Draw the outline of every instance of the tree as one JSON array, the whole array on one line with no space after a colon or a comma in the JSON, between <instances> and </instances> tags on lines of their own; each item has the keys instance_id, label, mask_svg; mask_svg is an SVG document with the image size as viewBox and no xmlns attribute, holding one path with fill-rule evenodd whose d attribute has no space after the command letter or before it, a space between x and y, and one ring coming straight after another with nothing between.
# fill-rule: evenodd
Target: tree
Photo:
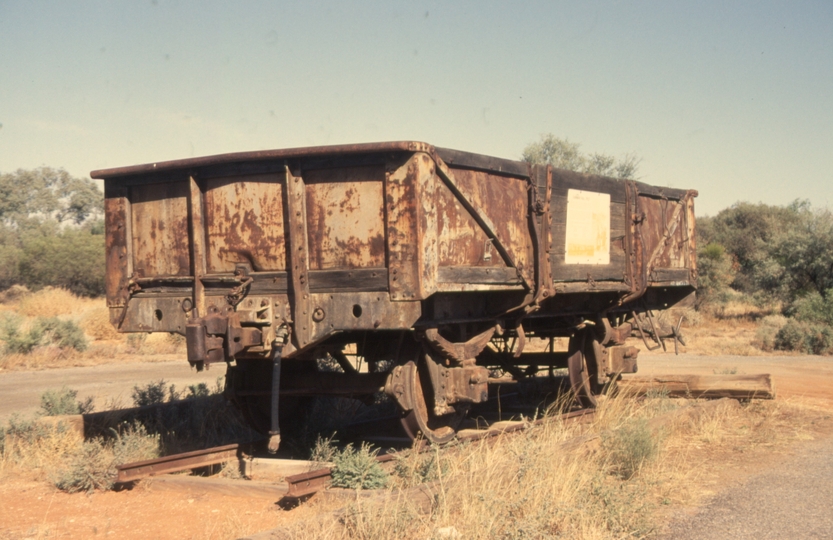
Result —
<instances>
[{"instance_id":1,"label":"tree","mask_svg":"<svg viewBox=\"0 0 833 540\"><path fill-rule=\"evenodd\" d=\"M60 223L67 221L79 224L90 218L100 217L103 213L103 195L92 180L73 177L65 170L42 167L29 170L19 169L13 173L0 174L0 221L15 223L22 219L37 217L43 219L53 219Z\"/></svg>"},{"instance_id":2,"label":"tree","mask_svg":"<svg viewBox=\"0 0 833 540\"><path fill-rule=\"evenodd\" d=\"M582 154L579 143L574 143L565 138L559 138L550 133L542 135L539 142L529 144L523 151L522 159L528 163L543 164L549 164L555 167L585 173L627 179L635 179L641 159L634 154L629 154L620 159L606 154L595 153L589 154Z\"/></svg>"},{"instance_id":3,"label":"tree","mask_svg":"<svg viewBox=\"0 0 833 540\"><path fill-rule=\"evenodd\" d=\"M77 294L93 296L102 294L104 289L104 245L102 219L103 211L103 194L92 180L72 177L62 169L42 168L17 171L13 173L0 174L0 289L21 283L34 290L49 285L67 288Z\"/></svg>"}]
</instances>

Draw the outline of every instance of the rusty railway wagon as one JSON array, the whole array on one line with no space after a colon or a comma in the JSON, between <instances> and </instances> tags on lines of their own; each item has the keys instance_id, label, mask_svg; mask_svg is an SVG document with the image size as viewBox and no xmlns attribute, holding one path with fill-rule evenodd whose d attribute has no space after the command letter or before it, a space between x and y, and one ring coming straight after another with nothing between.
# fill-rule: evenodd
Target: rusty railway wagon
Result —
<instances>
[{"instance_id":1,"label":"rusty railway wagon","mask_svg":"<svg viewBox=\"0 0 833 540\"><path fill-rule=\"evenodd\" d=\"M406 432L440 443L452 439L468 408L487 399L491 371L498 368L520 380L542 369L566 368L577 404L591 408L602 389L621 374L636 371L637 348L624 344L631 335L661 337L650 314L689 298L696 286L693 191L666 188L430 146L421 142L389 142L238 153L94 171L90 176L104 180L106 203L107 300L112 323L122 332L172 332L186 336L188 361L199 369L213 363L227 363L226 393L256 429L271 435L270 449L278 448L281 422L297 416L293 409L308 396L334 395L367 398L382 390L398 404ZM532 338L569 338L569 350L524 351ZM319 369L323 357L341 369Z\"/></svg>"}]
</instances>

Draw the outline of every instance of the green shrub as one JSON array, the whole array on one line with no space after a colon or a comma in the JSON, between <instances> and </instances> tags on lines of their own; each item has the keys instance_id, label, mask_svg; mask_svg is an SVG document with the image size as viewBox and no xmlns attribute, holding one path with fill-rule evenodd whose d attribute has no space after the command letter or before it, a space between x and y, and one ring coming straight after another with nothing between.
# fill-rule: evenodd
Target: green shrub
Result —
<instances>
[{"instance_id":1,"label":"green shrub","mask_svg":"<svg viewBox=\"0 0 833 540\"><path fill-rule=\"evenodd\" d=\"M0 338L5 342L4 349L4 353L9 354L28 354L36 347L42 343L44 337L42 329L35 324L25 332L21 331L22 319L18 316L6 313L0 319Z\"/></svg>"},{"instance_id":2,"label":"green shrub","mask_svg":"<svg viewBox=\"0 0 833 540\"><path fill-rule=\"evenodd\" d=\"M804 352L810 354L833 354L833 328L825 324L807 322L791 319L776 333L774 347L779 350L788 350Z\"/></svg>"},{"instance_id":3,"label":"green shrub","mask_svg":"<svg viewBox=\"0 0 833 540\"><path fill-rule=\"evenodd\" d=\"M736 273L731 257L722 245L715 243L709 243L697 251L698 284L697 299L699 305L706 303L718 303L727 301L730 290L729 286L733 282Z\"/></svg>"},{"instance_id":4,"label":"green shrub","mask_svg":"<svg viewBox=\"0 0 833 540\"><path fill-rule=\"evenodd\" d=\"M63 320L56 317L48 318L37 318L33 327L38 329L43 336L44 341L54 344L63 349L71 348L81 352L85 351L89 347L83 331L77 324L70 320Z\"/></svg>"},{"instance_id":5,"label":"green shrub","mask_svg":"<svg viewBox=\"0 0 833 540\"><path fill-rule=\"evenodd\" d=\"M160 456L160 438L159 434L149 434L145 426L138 422L133 422L115 434L115 439L112 446L114 464L118 465L155 458Z\"/></svg>"},{"instance_id":6,"label":"green shrub","mask_svg":"<svg viewBox=\"0 0 833 540\"><path fill-rule=\"evenodd\" d=\"M321 466L326 463L332 463L338 452L334 438L336 434L333 434L329 437L323 437L319 434L317 437L314 445L310 452L309 460L313 462L316 467Z\"/></svg>"},{"instance_id":7,"label":"green shrub","mask_svg":"<svg viewBox=\"0 0 833 540\"><path fill-rule=\"evenodd\" d=\"M89 397L83 402L77 400L77 391L63 387L59 390L48 390L41 395L41 406L40 415L49 416L86 414L93 411L93 398Z\"/></svg>"},{"instance_id":8,"label":"green shrub","mask_svg":"<svg viewBox=\"0 0 833 540\"><path fill-rule=\"evenodd\" d=\"M5 342L4 353L28 354L37 346L47 344L53 344L63 349L71 348L81 352L87 349L88 344L83 332L79 326L72 321L60 319L56 317L46 318L37 318L26 332L22 331L22 319L15 315L5 314L0 321L0 338Z\"/></svg>"},{"instance_id":9,"label":"green shrub","mask_svg":"<svg viewBox=\"0 0 833 540\"><path fill-rule=\"evenodd\" d=\"M206 383L201 382L197 384L188 385L185 390L184 394L179 396L182 399L189 399L205 397L212 395L212 389L210 389Z\"/></svg>"},{"instance_id":10,"label":"green shrub","mask_svg":"<svg viewBox=\"0 0 833 540\"><path fill-rule=\"evenodd\" d=\"M791 311L797 320L813 323L821 323L829 325L833 325L833 290L829 290L824 297L817 292L813 292L802 298L795 301L791 307Z\"/></svg>"},{"instance_id":11,"label":"green shrub","mask_svg":"<svg viewBox=\"0 0 833 540\"><path fill-rule=\"evenodd\" d=\"M117 478L117 466L126 463L151 459L159 456L160 439L158 435L150 435L142 424L135 423L124 426L120 431L111 430L114 438L109 439L101 437L86 441L74 452L70 454L64 465L56 470L51 477L53 484L59 489L70 493L82 491L107 490L112 488Z\"/></svg>"},{"instance_id":12,"label":"green shrub","mask_svg":"<svg viewBox=\"0 0 833 540\"><path fill-rule=\"evenodd\" d=\"M635 419L626 423L618 429L602 437L602 448L609 458L612 471L625 479L630 479L640 470L645 463L653 459L659 451L659 439L653 435L645 419Z\"/></svg>"},{"instance_id":13,"label":"green shrub","mask_svg":"<svg viewBox=\"0 0 833 540\"><path fill-rule=\"evenodd\" d=\"M25 418L14 412L10 418L6 427L3 431L5 438L14 438L27 444L31 444L44 437L48 434L49 429L45 426L34 421L34 420ZM67 429L65 424L61 423L57 425L59 430Z\"/></svg>"},{"instance_id":14,"label":"green shrub","mask_svg":"<svg viewBox=\"0 0 833 540\"><path fill-rule=\"evenodd\" d=\"M781 329L787 323L788 319L782 315L769 315L760 320L757 327L755 337L752 344L763 351L773 351L775 348L775 340L778 333Z\"/></svg>"},{"instance_id":15,"label":"green shrub","mask_svg":"<svg viewBox=\"0 0 833 540\"><path fill-rule=\"evenodd\" d=\"M104 236L99 234L91 234L90 230L68 228L55 233L28 236L24 239L19 265L20 278L26 286L33 290L48 286L65 288L80 296L98 296L104 294L104 271L105 267Z\"/></svg>"},{"instance_id":16,"label":"green shrub","mask_svg":"<svg viewBox=\"0 0 833 540\"><path fill-rule=\"evenodd\" d=\"M132 392L132 398L135 406L139 407L158 404L176 400L179 396L173 384L167 387L163 378L158 381L149 383L143 386L135 385Z\"/></svg>"},{"instance_id":17,"label":"green shrub","mask_svg":"<svg viewBox=\"0 0 833 540\"><path fill-rule=\"evenodd\" d=\"M388 482L388 476L376 459L379 450L371 450L369 444L364 443L356 450L351 443L333 457L332 486L353 489L376 489L385 487Z\"/></svg>"},{"instance_id":18,"label":"green shrub","mask_svg":"<svg viewBox=\"0 0 833 540\"><path fill-rule=\"evenodd\" d=\"M91 492L97 489L102 490L111 489L114 484L117 473L112 452L103 439L94 439L84 442L79 449L70 456L65 465L56 471L52 476L53 483L58 489L71 493L83 491Z\"/></svg>"}]
</instances>

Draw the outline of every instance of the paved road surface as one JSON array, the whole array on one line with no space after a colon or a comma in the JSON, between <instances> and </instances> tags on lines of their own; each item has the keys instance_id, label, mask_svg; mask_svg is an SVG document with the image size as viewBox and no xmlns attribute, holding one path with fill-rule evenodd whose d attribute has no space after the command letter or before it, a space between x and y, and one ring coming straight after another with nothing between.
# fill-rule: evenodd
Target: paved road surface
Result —
<instances>
[{"instance_id":1,"label":"paved road surface","mask_svg":"<svg viewBox=\"0 0 833 540\"><path fill-rule=\"evenodd\" d=\"M667 533L660 538L669 540L752 539L833 539L833 439L829 438L811 444L779 466L753 477L740 486L725 491L717 496L695 516L674 522Z\"/></svg>"},{"instance_id":2,"label":"paved road surface","mask_svg":"<svg viewBox=\"0 0 833 540\"><path fill-rule=\"evenodd\" d=\"M102 409L106 400L120 398L124 407L134 406L130 395L135 384L145 384L162 379L180 389L184 389L187 385L204 382L213 387L218 377L225 375L225 365L198 373L184 360L174 362L113 364L85 367L65 368L34 371L16 371L0 372L0 423L4 423L12 413L30 414L38 410L40 405L40 396L46 389L58 389L65 386L78 391L79 399L93 396L98 410Z\"/></svg>"}]
</instances>

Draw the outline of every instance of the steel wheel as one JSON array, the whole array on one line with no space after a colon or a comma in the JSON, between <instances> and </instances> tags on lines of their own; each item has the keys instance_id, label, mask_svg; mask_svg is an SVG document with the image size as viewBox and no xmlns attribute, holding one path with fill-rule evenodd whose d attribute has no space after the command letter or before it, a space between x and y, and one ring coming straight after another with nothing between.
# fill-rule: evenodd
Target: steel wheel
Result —
<instances>
[{"instance_id":1,"label":"steel wheel","mask_svg":"<svg viewBox=\"0 0 833 540\"><path fill-rule=\"evenodd\" d=\"M455 413L438 416L430 409L428 403L434 401L429 380L424 386L420 371L414 362L409 362L404 366L405 376L404 384L408 386L407 390L413 398L415 408L406 412L402 419L402 424L406 432L411 439L416 439L420 432L424 438L433 443L442 444L449 442L456 436L457 429L468 411L468 407L455 407ZM427 388L429 395L425 396ZM426 379L428 375L423 375Z\"/></svg>"},{"instance_id":2,"label":"steel wheel","mask_svg":"<svg viewBox=\"0 0 833 540\"><path fill-rule=\"evenodd\" d=\"M588 364L587 345L592 346L592 337L588 338L585 332L570 338L570 355L568 359L568 372L571 390L577 404L584 408L595 408L597 404L596 396L600 393L598 381L598 370L593 356Z\"/></svg>"}]
</instances>

